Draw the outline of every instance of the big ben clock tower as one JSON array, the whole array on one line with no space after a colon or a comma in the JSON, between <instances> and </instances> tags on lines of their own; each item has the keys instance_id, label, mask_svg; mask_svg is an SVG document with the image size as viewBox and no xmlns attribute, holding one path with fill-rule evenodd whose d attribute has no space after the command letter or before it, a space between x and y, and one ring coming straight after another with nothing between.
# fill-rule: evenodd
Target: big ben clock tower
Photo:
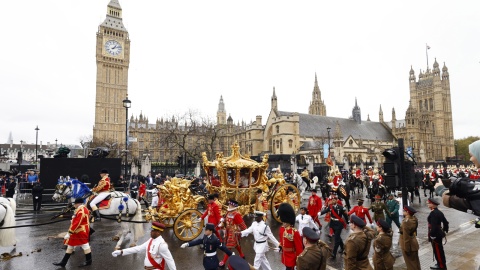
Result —
<instances>
[{"instance_id":1,"label":"big ben clock tower","mask_svg":"<svg viewBox=\"0 0 480 270\"><path fill-rule=\"evenodd\" d=\"M112 143L116 142L120 143L125 141L125 127L126 111L121 102L128 96L128 73L130 54L130 42L128 33L122 22L122 10L118 0L110 0L107 9L106 19L99 25L96 42L96 60L97 66L96 89L95 114L95 122L93 130L93 141L100 143L107 142Z\"/></svg>"}]
</instances>

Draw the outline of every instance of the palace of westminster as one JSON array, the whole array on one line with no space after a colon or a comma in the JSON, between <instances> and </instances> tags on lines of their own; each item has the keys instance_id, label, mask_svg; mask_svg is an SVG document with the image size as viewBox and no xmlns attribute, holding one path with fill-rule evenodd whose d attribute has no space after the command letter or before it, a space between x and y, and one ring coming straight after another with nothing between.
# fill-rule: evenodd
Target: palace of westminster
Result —
<instances>
[{"instance_id":1,"label":"palace of westminster","mask_svg":"<svg viewBox=\"0 0 480 270\"><path fill-rule=\"evenodd\" d=\"M270 113L264 123L260 115L250 123L234 123L232 117L227 115L223 98L219 101L216 121L213 125L201 124L194 129L178 119L157 119L155 123L149 123L148 117L141 114L137 118L132 115L128 123L129 136L137 139L129 144L129 157L140 158L148 153L151 162L173 161L187 150L192 159L199 160L199 153L189 149L207 150L212 159L217 151L229 155L231 146L235 141L239 143L242 154L252 156L267 154L295 156L305 162L324 163L324 143L331 144L330 154L337 161L347 161L351 163L370 162L384 162L383 150L396 146L398 138L404 138L406 146L411 146L418 162L432 162L454 156L454 143L449 74L448 69L444 64L441 70L436 60L432 68L419 73L417 78L412 68L409 73L410 101L404 119L398 119L395 110L391 109L391 122L384 121L384 113L380 104L379 109L379 123L362 119L361 110L356 101L349 119L327 116L326 102L322 100L316 74L308 113L282 111L278 106L276 93L273 88ZM122 10L118 0L111 0L107 8L107 14L104 22L99 25L96 42L97 79L96 84L95 121L93 131L93 142L111 141L125 146L126 112L122 102L128 95L128 74L130 59L130 39L122 20ZM189 132L186 142L180 145L176 140L181 140Z\"/></svg>"}]
</instances>

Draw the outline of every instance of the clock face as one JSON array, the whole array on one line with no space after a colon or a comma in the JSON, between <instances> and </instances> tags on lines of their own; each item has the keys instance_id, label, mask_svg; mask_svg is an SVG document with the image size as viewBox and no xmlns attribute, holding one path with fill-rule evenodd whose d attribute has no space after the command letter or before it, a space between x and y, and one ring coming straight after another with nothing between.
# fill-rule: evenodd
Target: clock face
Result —
<instances>
[{"instance_id":1,"label":"clock face","mask_svg":"<svg viewBox=\"0 0 480 270\"><path fill-rule=\"evenodd\" d=\"M120 43L114 40L108 40L105 44L105 48L106 52L107 52L111 55L115 56L119 55L122 51L122 47Z\"/></svg>"}]
</instances>

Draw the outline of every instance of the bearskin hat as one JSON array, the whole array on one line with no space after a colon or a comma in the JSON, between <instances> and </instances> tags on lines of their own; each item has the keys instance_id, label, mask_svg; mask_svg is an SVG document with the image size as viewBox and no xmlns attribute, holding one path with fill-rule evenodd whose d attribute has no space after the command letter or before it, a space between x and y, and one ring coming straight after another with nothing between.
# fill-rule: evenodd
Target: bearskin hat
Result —
<instances>
[{"instance_id":1,"label":"bearskin hat","mask_svg":"<svg viewBox=\"0 0 480 270\"><path fill-rule=\"evenodd\" d=\"M279 207L277 213L279 217L282 222L287 223L293 226L295 223L295 212L293 208L290 204L286 203L282 203Z\"/></svg>"}]
</instances>

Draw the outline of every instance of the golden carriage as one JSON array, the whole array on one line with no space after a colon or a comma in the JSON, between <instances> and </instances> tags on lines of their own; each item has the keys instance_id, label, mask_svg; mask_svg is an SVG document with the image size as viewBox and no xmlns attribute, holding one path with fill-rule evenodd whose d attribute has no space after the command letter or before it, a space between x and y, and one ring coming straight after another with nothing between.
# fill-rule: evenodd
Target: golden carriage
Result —
<instances>
[{"instance_id":1,"label":"golden carriage","mask_svg":"<svg viewBox=\"0 0 480 270\"><path fill-rule=\"evenodd\" d=\"M282 173L279 168L274 171L273 176L269 181L266 172L269 166L268 161L268 155L264 155L262 161L258 162L240 154L238 142L232 146L232 155L225 157L220 153L216 153L216 159L212 161L208 161L205 153L202 154L203 163L203 167L206 173L207 181L206 187L210 194L219 193L219 200L222 205L222 212L227 209L227 204L230 199L236 200L239 204L238 211L243 215L251 214L256 210L257 198L257 192L259 189L263 191L263 195L266 199L273 218L279 222L281 222L277 214L277 209L280 204L286 202L291 204L297 212L301 201L300 193L296 186L286 183Z\"/></svg>"},{"instance_id":2,"label":"golden carriage","mask_svg":"<svg viewBox=\"0 0 480 270\"><path fill-rule=\"evenodd\" d=\"M203 167L206 173L206 188L210 194L218 193L220 202L222 206L222 215L226 212L228 200L233 199L239 203L238 211L243 215L252 214L255 210L258 189L262 190L267 202L272 217L280 223L277 213L277 209L280 204L286 202L291 204L297 212L301 201L300 193L296 186L286 183L280 169L276 169L272 178L268 179L266 172L269 166L268 161L268 155L264 155L262 162L258 162L240 154L237 142L232 147L232 155L224 158L222 153L217 153L215 160L209 161L205 153L202 153ZM206 207L206 198L199 195L192 195L189 188L190 180L178 178L173 178L160 187L160 195L164 202L158 211L150 207L145 219L163 222L168 227L173 227L175 235L182 241L189 241L198 237L203 229L203 222L200 218L202 214L197 208L202 204Z\"/></svg>"}]
</instances>

